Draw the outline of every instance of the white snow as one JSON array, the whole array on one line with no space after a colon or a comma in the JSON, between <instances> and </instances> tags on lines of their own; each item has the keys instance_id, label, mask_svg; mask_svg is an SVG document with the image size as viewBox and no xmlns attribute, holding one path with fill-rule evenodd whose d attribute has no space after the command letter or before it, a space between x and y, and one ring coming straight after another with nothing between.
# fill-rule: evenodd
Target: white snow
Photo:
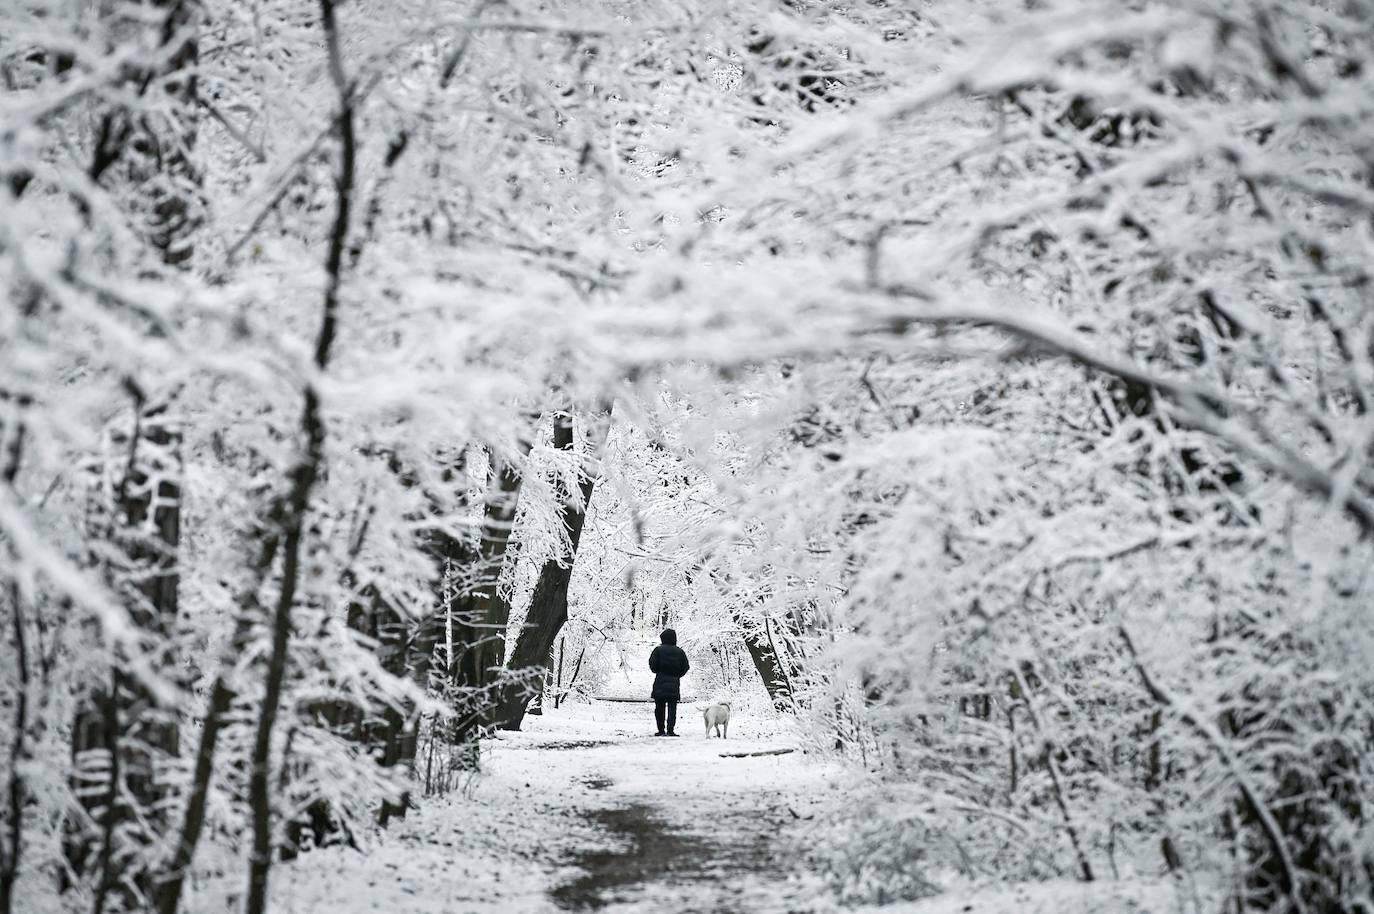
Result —
<instances>
[{"instance_id":1,"label":"white snow","mask_svg":"<svg viewBox=\"0 0 1374 914\"><path fill-rule=\"evenodd\" d=\"M737 715L728 740L708 738L695 705L680 706L679 739L653 737L652 704L594 701L527 718L522 732L503 732L485 743L481 771L465 795L422 799L419 808L364 852L335 848L314 851L274 872L273 910L288 914L387 912L426 914L600 910L612 912L824 912L841 910L821 876L808 870L804 862L814 826L841 818L864 788L863 772L804 753L788 720ZM904 914L1162 912L1176 909L1172 888L1150 883L1084 885L1067 880L989 888L967 887L917 902L846 910ZM780 755L728 759L720 754L791 747L798 751ZM642 825L639 833L605 825Z\"/></svg>"},{"instance_id":2,"label":"white snow","mask_svg":"<svg viewBox=\"0 0 1374 914\"><path fill-rule=\"evenodd\" d=\"M599 703L568 706L527 719L523 732L503 732L485 744L481 772L465 796L421 799L421 808L380 838L377 846L364 852L335 848L314 851L274 872L273 910L289 914L324 912L537 912L562 910L548 893L577 879L582 872L569 861L577 851L600 850L630 854L632 849L593 825L595 812L644 805L667 827L695 841L726 844L777 836L806 822L844 779L837 764L814 762L803 753L748 758L722 758L721 751L752 751L798 745L789 728L777 721L744 718L733 721L730 740L706 739L700 714L689 703L680 707L678 739L653 737L652 704ZM816 889L798 879L738 879L711 886L666 871L653 884L616 887L609 893L620 902L607 910L789 910L785 897L802 898ZM703 861L669 860L669 868ZM775 896L777 907L759 907Z\"/></svg>"}]
</instances>

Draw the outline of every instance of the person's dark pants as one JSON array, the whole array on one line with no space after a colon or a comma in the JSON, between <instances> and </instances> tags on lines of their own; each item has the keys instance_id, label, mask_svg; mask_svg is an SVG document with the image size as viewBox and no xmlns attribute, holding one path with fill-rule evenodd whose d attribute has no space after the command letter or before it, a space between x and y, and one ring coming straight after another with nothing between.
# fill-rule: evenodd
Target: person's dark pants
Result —
<instances>
[{"instance_id":1,"label":"person's dark pants","mask_svg":"<svg viewBox=\"0 0 1374 914\"><path fill-rule=\"evenodd\" d=\"M659 733L674 732L678 700L660 699L655 698L655 719ZM665 729L665 710L666 712L666 732Z\"/></svg>"}]
</instances>

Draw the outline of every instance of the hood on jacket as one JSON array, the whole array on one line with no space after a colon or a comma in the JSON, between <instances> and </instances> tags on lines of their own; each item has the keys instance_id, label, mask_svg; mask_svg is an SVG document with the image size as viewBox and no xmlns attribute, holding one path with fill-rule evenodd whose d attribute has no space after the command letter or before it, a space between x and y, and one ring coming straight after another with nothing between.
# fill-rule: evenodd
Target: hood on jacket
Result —
<instances>
[{"instance_id":1,"label":"hood on jacket","mask_svg":"<svg viewBox=\"0 0 1374 914\"><path fill-rule=\"evenodd\" d=\"M661 633L661 643L668 645L676 645L677 641L677 638L675 630L668 628Z\"/></svg>"}]
</instances>

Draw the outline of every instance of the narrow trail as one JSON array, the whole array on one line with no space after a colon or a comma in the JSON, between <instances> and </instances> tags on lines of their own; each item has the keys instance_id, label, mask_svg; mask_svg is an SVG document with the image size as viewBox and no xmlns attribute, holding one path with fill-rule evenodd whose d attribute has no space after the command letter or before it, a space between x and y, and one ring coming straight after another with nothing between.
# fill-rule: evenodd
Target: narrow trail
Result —
<instances>
[{"instance_id":1,"label":"narrow trail","mask_svg":"<svg viewBox=\"0 0 1374 914\"><path fill-rule=\"evenodd\" d=\"M421 808L362 851L325 849L302 856L274 887L274 910L302 914L383 911L393 914L486 914L490 912L576 912L714 914L834 911L835 907L815 877L806 873L799 851L815 818L837 802L840 769L800 753L724 759L720 752L756 751L797 745L785 722L736 717L729 740L706 739L700 715L689 704L682 707L678 739L652 737L652 707L618 702L567 708L528 720L523 732L501 734L483 744L483 770L466 795L422 800Z\"/></svg>"},{"instance_id":2,"label":"narrow trail","mask_svg":"<svg viewBox=\"0 0 1374 914\"><path fill-rule=\"evenodd\" d=\"M498 766L503 751L511 755L537 754L564 773L585 772L580 782L589 792L580 805L582 822L594 830L594 843L573 847L564 860L574 871L548 890L549 900L560 911L620 911L711 912L819 910L805 898L815 892L798 867L790 833L811 817L812 792L823 784L827 770L797 757L723 758L720 752L757 750L785 745L786 739L764 739L737 724L735 740L708 739L698 715L685 705L677 739L643 736L652 727L646 707L619 704L599 721L614 728L608 742L578 746L559 739L540 740L538 727L492 753Z\"/></svg>"},{"instance_id":3,"label":"narrow trail","mask_svg":"<svg viewBox=\"0 0 1374 914\"><path fill-rule=\"evenodd\" d=\"M705 738L700 716L683 706L678 739L654 739L651 707L609 703L570 707L528 720L524 732L503 734L484 743L481 773L462 794L421 799L420 808L382 834L371 834L360 850L329 848L313 851L274 870L271 914L698 914L834 914L841 910L830 887L811 871L810 851L828 838L817 827L844 816L857 797L851 771L801 753L725 759L720 754L798 745L785 720L742 718L732 721L729 741ZM1182 910L1168 880L1083 883L1066 880L956 887L936 897L879 908L843 909L870 914L1161 914ZM200 903L188 906L186 914L213 914L238 909L241 865L226 865L228 884L200 886Z\"/></svg>"},{"instance_id":4,"label":"narrow trail","mask_svg":"<svg viewBox=\"0 0 1374 914\"><path fill-rule=\"evenodd\" d=\"M713 910L738 910L739 879L757 878L778 868L770 857L768 836L759 832L751 835L736 829L724 836L688 832L663 819L652 806L637 803L628 806L594 811L589 820L616 843L613 849L579 851L571 861L584 872L579 877L558 886L550 894L558 908L573 911L601 910L620 902L643 906L647 898L660 903L665 895L688 894L690 907Z\"/></svg>"}]
</instances>

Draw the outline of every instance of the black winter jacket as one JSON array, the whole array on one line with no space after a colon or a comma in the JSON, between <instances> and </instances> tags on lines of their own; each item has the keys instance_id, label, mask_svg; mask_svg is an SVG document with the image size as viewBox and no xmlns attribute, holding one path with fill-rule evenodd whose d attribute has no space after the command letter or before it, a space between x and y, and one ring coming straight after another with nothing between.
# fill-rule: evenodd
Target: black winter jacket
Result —
<instances>
[{"instance_id":1,"label":"black winter jacket","mask_svg":"<svg viewBox=\"0 0 1374 914\"><path fill-rule=\"evenodd\" d=\"M672 629L665 629L661 636L662 643L652 650L649 660L649 669L656 674L651 697L656 700L680 701L679 680L689 671L690 665L684 650L676 646L676 632Z\"/></svg>"}]
</instances>

